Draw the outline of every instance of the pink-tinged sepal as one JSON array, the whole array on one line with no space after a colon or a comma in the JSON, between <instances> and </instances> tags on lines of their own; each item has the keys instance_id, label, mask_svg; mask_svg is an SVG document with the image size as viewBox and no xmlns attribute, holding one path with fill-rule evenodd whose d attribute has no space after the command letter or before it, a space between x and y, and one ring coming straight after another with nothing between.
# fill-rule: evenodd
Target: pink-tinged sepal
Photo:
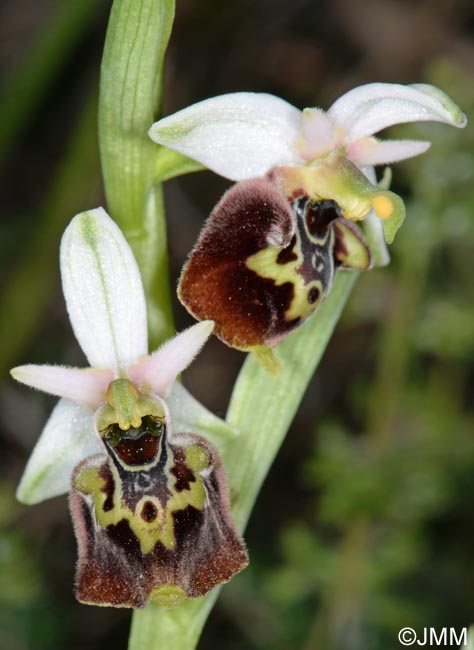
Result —
<instances>
[{"instance_id":1,"label":"pink-tinged sepal","mask_svg":"<svg viewBox=\"0 0 474 650\"><path fill-rule=\"evenodd\" d=\"M76 595L81 602L98 605L140 608L151 602L165 606L173 606L188 598L200 597L219 584L226 582L247 565L248 559L243 541L235 529L229 515L229 500L224 473L216 451L204 438L193 434L177 434L169 440L166 419L158 416L146 416L139 428L123 431L115 424L100 432L108 453L107 462L100 456L89 458L77 467L73 476L70 504L79 550L79 558L76 577Z\"/></svg>"}]
</instances>

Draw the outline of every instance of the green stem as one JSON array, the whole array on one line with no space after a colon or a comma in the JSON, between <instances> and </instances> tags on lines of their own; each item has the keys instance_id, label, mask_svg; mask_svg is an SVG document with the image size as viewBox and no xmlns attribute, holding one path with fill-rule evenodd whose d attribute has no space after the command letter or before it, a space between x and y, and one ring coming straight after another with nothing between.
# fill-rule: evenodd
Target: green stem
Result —
<instances>
[{"instance_id":1,"label":"green stem","mask_svg":"<svg viewBox=\"0 0 474 650\"><path fill-rule=\"evenodd\" d=\"M277 349L278 356L282 363L282 369L275 379L260 366L253 355L248 355L235 386L227 418L229 423L241 433L222 450L222 459L227 472L231 494L235 495L232 511L237 527L243 532L261 486L280 447L309 382L322 356L357 276L357 273L339 272L330 294L318 311L304 326L285 340ZM196 647L204 624L218 595L219 589L215 589L210 595L195 601L189 601L178 607L168 610L152 605L134 614L129 650L191 650Z\"/></svg>"},{"instance_id":2,"label":"green stem","mask_svg":"<svg viewBox=\"0 0 474 650\"><path fill-rule=\"evenodd\" d=\"M114 0L107 33L101 70L99 121L100 148L105 187L109 212L118 223L131 245L140 267L147 299L150 342L151 349L173 334L173 328L162 186L157 181L156 161L158 148L148 137L147 131L158 116L163 78L163 63L174 16L174 0Z\"/></svg>"}]
</instances>

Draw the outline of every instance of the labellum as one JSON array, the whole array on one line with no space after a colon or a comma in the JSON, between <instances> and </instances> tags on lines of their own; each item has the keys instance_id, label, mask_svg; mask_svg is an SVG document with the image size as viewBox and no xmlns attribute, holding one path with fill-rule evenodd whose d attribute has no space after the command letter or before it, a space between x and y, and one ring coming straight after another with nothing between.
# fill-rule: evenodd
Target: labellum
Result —
<instances>
[{"instance_id":1,"label":"labellum","mask_svg":"<svg viewBox=\"0 0 474 650\"><path fill-rule=\"evenodd\" d=\"M70 503L79 550L79 558L76 579L76 596L82 602L90 604L140 608L150 602L169 607L189 598L201 597L218 584L225 582L248 564L244 543L231 522L225 476L216 451L203 437L192 434L171 434L169 421L163 404L156 397L140 396L129 380L117 380L110 385L115 391L109 391L109 403L100 410L97 416L97 426L107 454L88 458L77 467L73 475ZM119 398L122 408L116 407Z\"/></svg>"},{"instance_id":2,"label":"labellum","mask_svg":"<svg viewBox=\"0 0 474 650\"><path fill-rule=\"evenodd\" d=\"M263 346L274 346L312 315L330 290L337 268L367 270L371 263L370 251L357 226L343 216L343 209L333 199L318 197L308 191L304 175L297 176L294 169L277 168L266 177L239 182L226 192L211 214L181 275L178 292L179 298L191 314L200 320L211 319L215 321L215 334L228 345L243 350L253 350L260 354Z\"/></svg>"}]
</instances>

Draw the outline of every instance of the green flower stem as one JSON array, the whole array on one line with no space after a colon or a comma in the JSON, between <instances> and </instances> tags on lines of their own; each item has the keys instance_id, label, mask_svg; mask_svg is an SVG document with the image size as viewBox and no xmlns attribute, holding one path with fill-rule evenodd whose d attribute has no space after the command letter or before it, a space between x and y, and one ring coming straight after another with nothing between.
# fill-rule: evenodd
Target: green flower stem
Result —
<instances>
[{"instance_id":1,"label":"green flower stem","mask_svg":"<svg viewBox=\"0 0 474 650\"><path fill-rule=\"evenodd\" d=\"M174 17L174 0L114 0L107 32L101 71L99 118L99 133L102 165L109 212L121 228L131 245L140 267L147 299L150 340L150 347L154 349L162 340L174 334L171 305L165 223L161 183L157 183L157 145L148 138L147 131L158 116L162 89L164 57Z\"/></svg>"},{"instance_id":2,"label":"green flower stem","mask_svg":"<svg viewBox=\"0 0 474 650\"><path fill-rule=\"evenodd\" d=\"M225 447L221 446L223 463L226 468L233 504L233 517L240 531L244 529L261 486L284 438L309 382L325 349L358 274L353 272L339 272L330 295L306 325L290 336L278 347L277 354L282 363L282 369L277 377L273 378L258 363L253 355L248 355L235 386L227 417L228 423L239 431L239 435L231 439ZM191 650L195 648L208 615L217 597L219 589L215 589L210 595L195 601L189 601L178 607L169 610L151 605L134 614L129 650Z\"/></svg>"}]
</instances>

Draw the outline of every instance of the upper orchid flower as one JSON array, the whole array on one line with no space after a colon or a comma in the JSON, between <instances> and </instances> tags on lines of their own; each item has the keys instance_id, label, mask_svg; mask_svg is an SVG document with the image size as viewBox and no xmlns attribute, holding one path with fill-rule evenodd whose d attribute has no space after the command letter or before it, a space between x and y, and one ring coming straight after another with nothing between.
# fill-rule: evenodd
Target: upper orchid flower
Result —
<instances>
[{"instance_id":1,"label":"upper orchid flower","mask_svg":"<svg viewBox=\"0 0 474 650\"><path fill-rule=\"evenodd\" d=\"M149 600L164 605L174 605L185 597L199 597L243 568L248 561L243 543L230 520L225 479L217 453L204 437L179 431L204 427L217 420L176 384L172 394L171 389L177 375L187 367L212 332L213 323L207 320L186 330L148 356L145 297L137 264L120 230L101 208L77 215L64 233L61 245L61 269L64 295L74 332L92 367L88 368L24 365L10 371L17 381L62 397L46 426L28 464L18 490L19 499L30 504L71 490L71 508L79 549L76 592L82 602L142 608Z\"/></svg>"},{"instance_id":2,"label":"upper orchid flower","mask_svg":"<svg viewBox=\"0 0 474 650\"><path fill-rule=\"evenodd\" d=\"M414 121L438 121L459 127L465 126L466 119L458 107L441 91L428 85L405 86L375 83L354 89L337 100L326 113L319 109L306 109L302 112L281 99L268 94L236 93L205 100L155 123L148 132L153 140L200 162L220 175L239 182L228 191L212 212L182 273L179 286L179 297L188 310L199 320L210 318L215 321L215 332L224 342L239 349L256 351L262 358L268 357L268 346L273 346L310 316L330 289L336 268L368 269L374 252L379 263L388 261L384 241L391 242L405 215L402 198L375 183L374 165L393 162L425 152L430 143L408 140L379 142L373 134L393 124ZM365 233L372 244L372 249L352 222L367 219Z\"/></svg>"},{"instance_id":3,"label":"upper orchid flower","mask_svg":"<svg viewBox=\"0 0 474 650\"><path fill-rule=\"evenodd\" d=\"M384 222L387 241L391 241L404 216L403 203L394 194L380 191L357 173L356 168L394 162L421 154L429 148L430 142L408 140L380 141L373 137L375 133L395 124L422 121L442 122L458 127L466 126L466 117L447 95L435 87L423 84L409 85L373 83L355 88L341 97L325 112L317 108L306 109L302 112L285 101L273 95L241 92L219 96L197 103L155 123L148 132L153 140L198 161L218 174L235 181L264 176L276 168L294 168L290 177L287 169L281 175L287 192L303 185L311 198L335 200L341 207L345 218L357 220L368 216L372 208Z\"/></svg>"}]
</instances>

